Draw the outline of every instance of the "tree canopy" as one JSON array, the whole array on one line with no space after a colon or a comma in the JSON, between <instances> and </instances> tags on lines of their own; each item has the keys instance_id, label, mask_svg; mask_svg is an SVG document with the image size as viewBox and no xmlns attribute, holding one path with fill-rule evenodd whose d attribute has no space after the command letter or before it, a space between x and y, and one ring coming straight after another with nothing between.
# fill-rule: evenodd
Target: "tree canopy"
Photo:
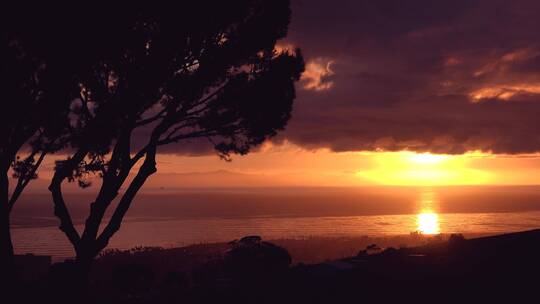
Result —
<instances>
[{"instance_id":1,"label":"tree canopy","mask_svg":"<svg viewBox=\"0 0 540 304\"><path fill-rule=\"evenodd\" d=\"M151 7L111 5L101 11L94 8L78 13L73 28L59 26L52 38L72 50L72 59L58 62L71 75L73 100L71 118L72 130L69 136L69 157L57 164L50 188L55 206L55 213L61 220L60 228L71 241L80 260L90 260L106 246L110 238L118 229L133 199L148 177L156 171L156 156L158 147L195 138L207 138L220 156L227 159L232 154L243 154L284 128L290 117L295 93L294 83L298 81L305 66L299 50L276 50L276 43L286 35L290 17L289 1L246 0L230 2L198 1L194 3L183 3L181 10L171 6L155 6ZM75 180L83 187L90 185L86 179L89 174L96 174L103 179L81 235L74 228L62 194L62 183ZM119 202L106 226L98 233L105 211L121 191ZM64 42L73 40L71 35L75 35L73 45Z\"/></svg>"},{"instance_id":2,"label":"tree canopy","mask_svg":"<svg viewBox=\"0 0 540 304\"><path fill-rule=\"evenodd\" d=\"M47 26L36 27L21 8L7 6L2 30L3 46L2 70L3 108L0 112L0 263L9 263L14 251L10 235L10 213L21 194L32 179L36 178L38 169L47 154L57 151L64 146L69 127L70 83L69 73L59 70L64 64L58 65L58 44L36 43L41 39ZM9 175L16 179L16 183L10 187Z\"/></svg>"}]
</instances>

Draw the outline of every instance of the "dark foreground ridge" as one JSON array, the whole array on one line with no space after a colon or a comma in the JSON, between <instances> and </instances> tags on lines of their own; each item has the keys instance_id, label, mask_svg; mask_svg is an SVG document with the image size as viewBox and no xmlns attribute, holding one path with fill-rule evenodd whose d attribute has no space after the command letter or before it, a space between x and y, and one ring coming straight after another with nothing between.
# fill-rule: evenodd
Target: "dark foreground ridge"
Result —
<instances>
[{"instance_id":1,"label":"dark foreground ridge","mask_svg":"<svg viewBox=\"0 0 540 304\"><path fill-rule=\"evenodd\" d=\"M538 277L540 269L540 230L521 232L466 240L460 235L452 235L448 240L410 248L393 248L381 249L374 244L359 252L357 256L314 264L298 264L291 267L291 257L284 248L262 240L257 236L251 236L225 244L192 246L188 253L185 248L171 249L139 248L128 251L109 251L97 260L91 277L88 295L82 300L79 294L70 293L71 278L74 274L69 261L53 265L44 275L23 280L11 293L11 303L48 301L78 303L85 301L89 303L348 303L352 302L405 303L532 303L537 299Z\"/></svg>"}]
</instances>

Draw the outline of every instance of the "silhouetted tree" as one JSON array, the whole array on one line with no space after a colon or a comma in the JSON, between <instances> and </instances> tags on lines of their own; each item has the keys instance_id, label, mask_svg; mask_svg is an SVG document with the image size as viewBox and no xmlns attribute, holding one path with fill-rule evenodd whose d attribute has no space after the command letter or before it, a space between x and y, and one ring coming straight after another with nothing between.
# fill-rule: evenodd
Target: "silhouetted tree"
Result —
<instances>
[{"instance_id":1,"label":"silhouetted tree","mask_svg":"<svg viewBox=\"0 0 540 304\"><path fill-rule=\"evenodd\" d=\"M57 77L57 72L54 68L54 56L47 56L55 46L38 45L36 41L41 34L39 31L31 29L27 19L21 14L13 14L9 11L2 33L4 39L2 73L4 106L0 113L0 262L3 269L11 269L13 250L10 233L10 213L19 197L31 180L37 178L37 171L47 154L54 152L62 146L64 134L68 126L69 99L67 90L69 83ZM16 179L16 183L10 187L9 182L9 175ZM1 273L6 274L8 270Z\"/></svg>"},{"instance_id":2,"label":"silhouetted tree","mask_svg":"<svg viewBox=\"0 0 540 304\"><path fill-rule=\"evenodd\" d=\"M171 7L125 7L109 5L104 12L80 12L77 18L97 20L96 28L88 31L83 51L74 51L85 55L84 62L93 62L77 71L78 95L76 101L74 122L75 128L70 137L70 154L68 158L58 162L49 188L54 202L56 216L61 220L60 228L74 246L77 261L83 273L87 271L94 257L107 246L110 239L119 229L123 219L135 196L148 178L156 172L156 155L159 147L196 138L207 138L222 158L229 159L231 154L245 154L284 127L289 119L295 94L294 84L303 72L304 63L299 50L276 50L276 42L286 35L290 17L289 0L243 0L239 1L197 1L182 4L182 10ZM101 185L81 234L75 229L62 192L62 184L67 181L77 181L82 188L90 185L87 178L91 173L101 177ZM105 212L119 193L123 191L108 223L99 231Z\"/></svg>"}]
</instances>

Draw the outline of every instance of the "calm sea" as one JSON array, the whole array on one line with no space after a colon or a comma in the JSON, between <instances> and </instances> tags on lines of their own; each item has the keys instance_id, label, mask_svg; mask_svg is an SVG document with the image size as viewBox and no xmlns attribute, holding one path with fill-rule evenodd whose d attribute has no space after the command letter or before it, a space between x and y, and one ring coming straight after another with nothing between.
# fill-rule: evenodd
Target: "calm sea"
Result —
<instances>
[{"instance_id":1,"label":"calm sea","mask_svg":"<svg viewBox=\"0 0 540 304\"><path fill-rule=\"evenodd\" d=\"M247 235L261 235L264 239L299 238L315 236L332 237L357 236L391 236L419 232L425 234L454 233L477 234L492 234L540 228L540 187L535 186L483 187L398 187L247 189L149 190L140 194L134 202L120 231L111 240L109 248L127 249L136 246L151 246L174 247L204 242L229 241ZM47 254L57 258L73 256L73 250L63 234L57 230L57 219L52 216L52 204L47 194L29 193L24 196L14 209L12 234L17 253ZM67 195L68 206L80 232L86 214L93 195L84 192Z\"/></svg>"}]
</instances>

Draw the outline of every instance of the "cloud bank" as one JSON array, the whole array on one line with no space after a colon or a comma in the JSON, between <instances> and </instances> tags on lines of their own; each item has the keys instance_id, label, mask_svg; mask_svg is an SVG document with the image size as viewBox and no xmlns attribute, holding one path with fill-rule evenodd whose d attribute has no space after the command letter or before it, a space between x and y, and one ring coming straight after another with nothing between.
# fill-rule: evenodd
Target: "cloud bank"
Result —
<instances>
[{"instance_id":1,"label":"cloud bank","mask_svg":"<svg viewBox=\"0 0 540 304\"><path fill-rule=\"evenodd\" d=\"M540 3L533 1L474 0L414 1L387 0L383 1L298 1L293 1L293 18L287 43L301 47L307 59L307 71L298 87L298 95L292 119L286 131L278 137L307 148L328 147L335 151L383 150L387 151L406 150L425 152L457 154L478 150L495 153L532 153L540 150L540 33Z\"/></svg>"}]
</instances>

